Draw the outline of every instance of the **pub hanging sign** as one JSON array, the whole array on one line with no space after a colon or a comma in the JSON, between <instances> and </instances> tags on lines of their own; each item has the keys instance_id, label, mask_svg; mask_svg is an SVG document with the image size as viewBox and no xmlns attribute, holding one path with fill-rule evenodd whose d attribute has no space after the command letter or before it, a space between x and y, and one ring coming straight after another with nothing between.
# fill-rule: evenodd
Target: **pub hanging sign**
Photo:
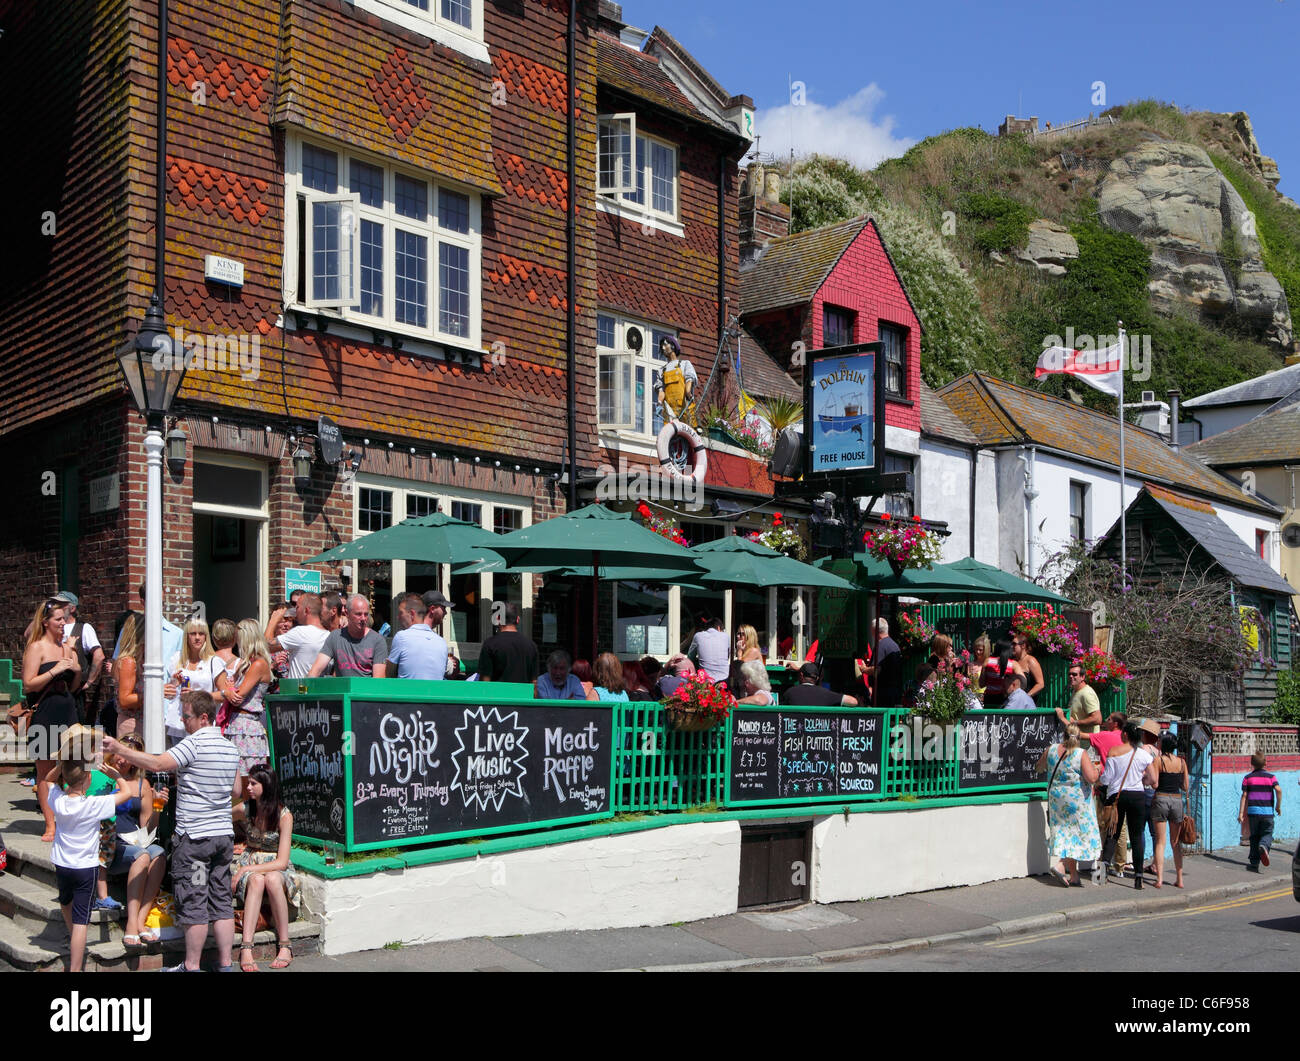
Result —
<instances>
[{"instance_id":1,"label":"pub hanging sign","mask_svg":"<svg viewBox=\"0 0 1300 1061\"><path fill-rule=\"evenodd\" d=\"M809 442L809 473L815 476L878 471L882 466L884 449L884 406L880 375L880 342L874 342L809 351L805 383L805 437Z\"/></svg>"}]
</instances>

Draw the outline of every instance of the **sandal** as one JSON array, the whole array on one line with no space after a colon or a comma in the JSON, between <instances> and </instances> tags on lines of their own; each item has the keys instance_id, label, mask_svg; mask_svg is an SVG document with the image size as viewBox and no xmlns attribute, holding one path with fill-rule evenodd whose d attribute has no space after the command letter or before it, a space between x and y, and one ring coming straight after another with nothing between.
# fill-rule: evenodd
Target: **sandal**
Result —
<instances>
[{"instance_id":1,"label":"sandal","mask_svg":"<svg viewBox=\"0 0 1300 1061\"><path fill-rule=\"evenodd\" d=\"M244 952L252 953L255 948L251 945L243 945L240 949L241 958L240 963L241 972L254 972L259 971L257 964L254 960L250 959L245 960L243 957Z\"/></svg>"},{"instance_id":2,"label":"sandal","mask_svg":"<svg viewBox=\"0 0 1300 1061\"><path fill-rule=\"evenodd\" d=\"M148 928L140 932L138 939L142 945L157 943L161 940L160 932L158 929Z\"/></svg>"},{"instance_id":3,"label":"sandal","mask_svg":"<svg viewBox=\"0 0 1300 1061\"><path fill-rule=\"evenodd\" d=\"M270 963L270 968L278 970L288 968L291 964L293 960L291 945L289 940L277 941L278 950L283 951L289 951L289 956L288 960L280 959L278 952L276 959Z\"/></svg>"},{"instance_id":4,"label":"sandal","mask_svg":"<svg viewBox=\"0 0 1300 1061\"><path fill-rule=\"evenodd\" d=\"M122 940L123 946L127 948L138 948L143 946L139 934L125 934Z\"/></svg>"}]
</instances>

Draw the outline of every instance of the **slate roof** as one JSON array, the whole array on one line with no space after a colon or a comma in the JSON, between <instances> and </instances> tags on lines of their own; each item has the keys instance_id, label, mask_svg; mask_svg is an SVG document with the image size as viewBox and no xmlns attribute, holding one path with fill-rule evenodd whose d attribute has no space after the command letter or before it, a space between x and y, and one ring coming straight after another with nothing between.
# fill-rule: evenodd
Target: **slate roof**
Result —
<instances>
[{"instance_id":1,"label":"slate roof","mask_svg":"<svg viewBox=\"0 0 1300 1061\"><path fill-rule=\"evenodd\" d=\"M1271 402L1285 397L1300 388L1300 362L1227 387L1182 402L1184 408L1203 408L1244 403Z\"/></svg>"},{"instance_id":2,"label":"slate roof","mask_svg":"<svg viewBox=\"0 0 1300 1061\"><path fill-rule=\"evenodd\" d=\"M1291 596L1297 591L1260 558L1207 506L1176 493L1146 484L1144 489L1153 502L1172 519L1234 579L1242 585ZM1132 504L1137 505L1141 499L1140 495Z\"/></svg>"},{"instance_id":3,"label":"slate roof","mask_svg":"<svg viewBox=\"0 0 1300 1061\"><path fill-rule=\"evenodd\" d=\"M979 440L966 425L945 403L938 394L922 381L920 385L920 409L922 434L957 442L967 446L977 445Z\"/></svg>"},{"instance_id":4,"label":"slate roof","mask_svg":"<svg viewBox=\"0 0 1300 1061\"><path fill-rule=\"evenodd\" d=\"M740 268L741 313L746 316L767 310L808 302L825 281L838 260L871 220L866 215L770 240L756 259Z\"/></svg>"},{"instance_id":5,"label":"slate roof","mask_svg":"<svg viewBox=\"0 0 1300 1061\"><path fill-rule=\"evenodd\" d=\"M600 35L596 40L598 82L728 135L738 142L743 140L735 129L718 121L691 101L663 69L656 57L633 49L612 38Z\"/></svg>"},{"instance_id":6,"label":"slate roof","mask_svg":"<svg viewBox=\"0 0 1300 1061\"><path fill-rule=\"evenodd\" d=\"M1116 417L975 372L953 381L938 392L945 403L984 445L1033 444L1067 455L1087 458L1119 468L1118 425ZM1134 480L1148 480L1257 511L1276 514L1280 511L1185 453L1172 450L1160 435L1133 425L1125 425L1126 473Z\"/></svg>"},{"instance_id":7,"label":"slate roof","mask_svg":"<svg viewBox=\"0 0 1300 1061\"><path fill-rule=\"evenodd\" d=\"M798 402L803 400L802 388L748 331L742 328L739 343L742 382L745 390L750 396L757 398L783 397Z\"/></svg>"},{"instance_id":8,"label":"slate roof","mask_svg":"<svg viewBox=\"0 0 1300 1061\"><path fill-rule=\"evenodd\" d=\"M1184 447L1185 452L1214 467L1243 466L1284 463L1300 463L1300 405L1293 404L1257 417L1236 427L1214 435L1196 444Z\"/></svg>"}]
</instances>

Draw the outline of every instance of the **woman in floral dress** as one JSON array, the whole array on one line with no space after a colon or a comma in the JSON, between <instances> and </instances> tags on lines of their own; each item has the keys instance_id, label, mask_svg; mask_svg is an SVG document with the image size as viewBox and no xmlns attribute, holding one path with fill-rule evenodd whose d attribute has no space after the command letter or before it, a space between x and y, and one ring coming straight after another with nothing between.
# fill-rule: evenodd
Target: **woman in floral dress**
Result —
<instances>
[{"instance_id":1,"label":"woman in floral dress","mask_svg":"<svg viewBox=\"0 0 1300 1061\"><path fill-rule=\"evenodd\" d=\"M1079 861L1095 861L1101 854L1101 841L1092 792L1093 786L1099 779L1099 772L1090 755L1079 746L1079 727L1070 723L1065 730L1065 739L1044 752L1037 765L1038 772L1048 771L1049 775L1048 812L1052 857L1062 859L1071 886L1081 886L1078 870Z\"/></svg>"},{"instance_id":2,"label":"woman in floral dress","mask_svg":"<svg viewBox=\"0 0 1300 1061\"><path fill-rule=\"evenodd\" d=\"M223 727L223 733L240 752L240 775L247 775L253 766L269 762L269 749L263 714L263 698L273 677L271 656L260 626L255 620L245 619L238 624L238 663L232 676L223 671L217 674L217 689L223 693L228 709L228 720Z\"/></svg>"}]
</instances>

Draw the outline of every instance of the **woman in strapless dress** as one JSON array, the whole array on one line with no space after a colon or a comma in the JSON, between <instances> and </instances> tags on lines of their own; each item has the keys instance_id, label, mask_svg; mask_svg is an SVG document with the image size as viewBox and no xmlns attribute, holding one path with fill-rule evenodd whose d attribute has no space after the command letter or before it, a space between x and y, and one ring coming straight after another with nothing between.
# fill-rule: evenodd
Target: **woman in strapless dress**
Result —
<instances>
[{"instance_id":1,"label":"woman in strapless dress","mask_svg":"<svg viewBox=\"0 0 1300 1061\"><path fill-rule=\"evenodd\" d=\"M27 739L36 757L36 767L38 803L44 819L43 840L52 841L55 827L54 815L49 806L49 783L44 779L53 766L56 751L64 730L78 722L76 703L72 695L81 681L80 667L72 647L63 645L65 618L63 602L47 599L36 609L22 664L23 693L34 710L27 728Z\"/></svg>"}]
</instances>

